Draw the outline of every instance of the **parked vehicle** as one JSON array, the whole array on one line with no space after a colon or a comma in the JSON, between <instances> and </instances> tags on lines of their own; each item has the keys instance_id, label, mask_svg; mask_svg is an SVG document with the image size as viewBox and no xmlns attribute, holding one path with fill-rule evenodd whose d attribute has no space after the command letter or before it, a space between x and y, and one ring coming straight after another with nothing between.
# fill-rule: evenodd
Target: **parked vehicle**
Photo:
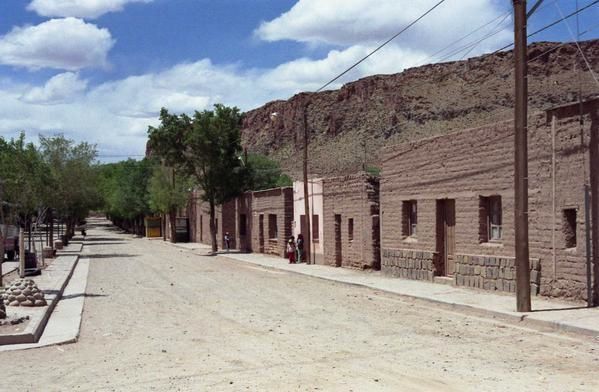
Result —
<instances>
[{"instance_id":1,"label":"parked vehicle","mask_svg":"<svg viewBox=\"0 0 599 392\"><path fill-rule=\"evenodd\" d=\"M11 225L0 224L0 229L2 232L4 240L4 251L6 255L7 260L12 261L15 257L19 250L19 229L17 226Z\"/></svg>"}]
</instances>

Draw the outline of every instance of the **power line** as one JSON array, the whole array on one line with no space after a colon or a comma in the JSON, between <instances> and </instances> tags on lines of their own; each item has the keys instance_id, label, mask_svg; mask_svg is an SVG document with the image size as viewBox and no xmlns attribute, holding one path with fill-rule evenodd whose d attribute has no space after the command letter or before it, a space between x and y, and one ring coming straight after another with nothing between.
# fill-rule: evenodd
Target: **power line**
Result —
<instances>
[{"instance_id":1,"label":"power line","mask_svg":"<svg viewBox=\"0 0 599 392\"><path fill-rule=\"evenodd\" d=\"M315 91L320 92L325 88L359 65L393 40L418 22L431 12L446 0L441 0L433 6L420 16L409 24L368 54L352 65L344 71Z\"/></svg>"},{"instance_id":2,"label":"power line","mask_svg":"<svg viewBox=\"0 0 599 392\"><path fill-rule=\"evenodd\" d=\"M434 59L436 56L460 42L477 32L483 29L497 20L503 17L504 18L510 15L512 13L507 11L507 13L500 15L489 21L480 26L474 30L458 39L424 59L421 63L426 63L430 60Z\"/></svg>"},{"instance_id":3,"label":"power line","mask_svg":"<svg viewBox=\"0 0 599 392\"><path fill-rule=\"evenodd\" d=\"M527 35L527 39L549 28L554 26L559 23L566 20L573 16L574 16L596 4L599 3L599 0L596 0L582 8L579 9L562 18L551 23L539 29L534 32ZM493 54L502 51L512 46L514 44L511 43L499 49L492 53Z\"/></svg>"},{"instance_id":4,"label":"power line","mask_svg":"<svg viewBox=\"0 0 599 392\"><path fill-rule=\"evenodd\" d=\"M492 119L504 114L508 112L513 112L513 108L510 107L491 114L490 116L486 117L481 121L477 121L477 126L481 126L488 123ZM567 45L569 43L559 43L551 48L527 60L527 64L549 53L558 49L563 46ZM413 122L406 120L398 123L381 131L382 135L383 134L393 131L402 126L409 125ZM599 27L599 24L597 24L579 34L582 36L586 34L591 31ZM413 86L409 86L410 89L424 85L431 82L424 82ZM498 77L505 77L510 75L511 71ZM529 115L530 116L534 115L534 113ZM505 121L504 119L499 121Z\"/></svg>"},{"instance_id":5,"label":"power line","mask_svg":"<svg viewBox=\"0 0 599 392\"><path fill-rule=\"evenodd\" d=\"M577 48L583 58L586 65L592 77L597 85L599 86L599 82L586 56L580 47L578 40L578 37L575 37L567 21L563 17L563 13L561 9L556 1L554 1L554 4L558 10L563 19L562 19L568 30L571 36L574 41ZM580 34L577 35L580 36Z\"/></svg>"},{"instance_id":6,"label":"power line","mask_svg":"<svg viewBox=\"0 0 599 392\"><path fill-rule=\"evenodd\" d=\"M472 31L449 44L421 61L420 64L424 64L433 59L438 55L468 37L490 25L500 19L502 20L494 27L498 30L493 31L482 37L473 41L467 43L454 50L435 61L436 63L441 62L464 50L468 51L462 56L464 57L475 47L480 43L490 38L503 31L502 29L498 29L497 28L504 22L506 18L512 14L511 10L494 18L483 24ZM550 4L540 5L544 0L540 0L530 9L528 17L531 17L535 11L541 10L548 7Z\"/></svg>"}]
</instances>

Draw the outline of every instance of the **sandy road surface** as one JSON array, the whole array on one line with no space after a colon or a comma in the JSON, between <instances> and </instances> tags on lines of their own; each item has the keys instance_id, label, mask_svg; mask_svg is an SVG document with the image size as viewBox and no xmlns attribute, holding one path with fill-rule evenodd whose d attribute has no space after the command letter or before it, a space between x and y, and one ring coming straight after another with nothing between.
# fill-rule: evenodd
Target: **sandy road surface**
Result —
<instances>
[{"instance_id":1,"label":"sandy road surface","mask_svg":"<svg viewBox=\"0 0 599 392\"><path fill-rule=\"evenodd\" d=\"M155 241L131 238L107 227L90 228L85 252L92 258L80 341L75 344L22 351L0 353L0 390L59 391L265 391L534 391L599 391L599 340L541 332L452 312L380 292L256 267L218 257L198 256Z\"/></svg>"}]
</instances>

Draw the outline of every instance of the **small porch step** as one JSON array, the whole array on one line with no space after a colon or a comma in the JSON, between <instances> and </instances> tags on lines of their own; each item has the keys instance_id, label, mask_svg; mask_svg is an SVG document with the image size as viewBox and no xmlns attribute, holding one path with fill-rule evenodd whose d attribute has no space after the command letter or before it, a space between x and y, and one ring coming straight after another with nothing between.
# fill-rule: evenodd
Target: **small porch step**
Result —
<instances>
[{"instance_id":1,"label":"small porch step","mask_svg":"<svg viewBox=\"0 0 599 392\"><path fill-rule=\"evenodd\" d=\"M433 282L436 283L443 284L451 286L455 285L454 284L454 279L453 277L441 276L436 276L433 278Z\"/></svg>"}]
</instances>

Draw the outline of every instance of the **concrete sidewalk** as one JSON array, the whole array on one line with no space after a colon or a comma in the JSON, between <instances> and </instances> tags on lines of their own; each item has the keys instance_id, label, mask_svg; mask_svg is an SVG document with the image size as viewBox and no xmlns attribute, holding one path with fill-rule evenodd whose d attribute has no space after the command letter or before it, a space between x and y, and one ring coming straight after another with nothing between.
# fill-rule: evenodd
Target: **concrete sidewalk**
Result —
<instances>
[{"instance_id":1,"label":"concrete sidewalk","mask_svg":"<svg viewBox=\"0 0 599 392\"><path fill-rule=\"evenodd\" d=\"M342 283L356 285L442 305L457 309L464 309L478 314L522 322L538 327L553 329L599 337L599 308L587 308L584 304L560 301L538 296L532 298L533 311L528 313L515 312L516 302L515 296L510 294L457 287L423 281L410 280L386 276L377 271L362 271L321 265L289 264L286 259L262 254L219 251L217 255L233 260L295 273ZM210 254L210 246L196 243L167 244L202 255Z\"/></svg>"},{"instance_id":2,"label":"concrete sidewalk","mask_svg":"<svg viewBox=\"0 0 599 392\"><path fill-rule=\"evenodd\" d=\"M89 258L79 258L84 246L82 242L71 244L62 251L57 252L57 259L38 277L33 277L34 280L45 280L52 279L60 281L62 289L52 295L58 297L52 309L48 309L50 313L43 327L43 331L37 342L33 343L9 344L0 346L0 351L10 351L43 347L53 345L69 343L77 341L79 334L89 267ZM62 266L65 262L71 260L71 266ZM58 269L64 270L62 274L58 274ZM25 312L21 308L19 312ZM47 298L52 297L46 294Z\"/></svg>"}]
</instances>

